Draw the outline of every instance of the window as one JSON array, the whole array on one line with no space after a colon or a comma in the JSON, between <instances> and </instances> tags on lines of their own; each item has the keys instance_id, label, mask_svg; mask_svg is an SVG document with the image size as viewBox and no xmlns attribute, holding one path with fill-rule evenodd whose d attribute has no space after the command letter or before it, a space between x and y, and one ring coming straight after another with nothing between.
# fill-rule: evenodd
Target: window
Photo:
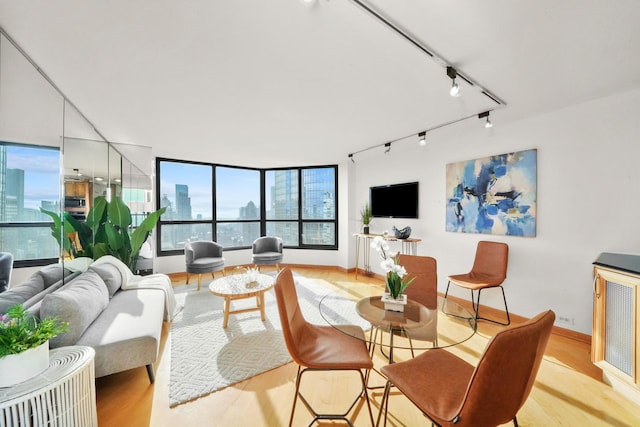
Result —
<instances>
[{"instance_id":1,"label":"window","mask_svg":"<svg viewBox=\"0 0 640 427\"><path fill-rule=\"evenodd\" d=\"M298 226L299 212L298 169L287 169L285 170L274 170L266 171L265 176L266 224L266 235L282 237L284 246L299 246L299 230Z\"/></svg>"},{"instance_id":2,"label":"window","mask_svg":"<svg viewBox=\"0 0 640 427\"><path fill-rule=\"evenodd\" d=\"M260 236L260 201L261 197L260 186L260 171L250 169L236 168L217 166L216 171L216 190L215 194L216 202L216 241L225 248L244 247L251 246L252 242Z\"/></svg>"},{"instance_id":3,"label":"window","mask_svg":"<svg viewBox=\"0 0 640 427\"><path fill-rule=\"evenodd\" d=\"M227 250L251 247L252 242L261 235L281 236L286 247L323 249L337 249L337 166L261 170L257 169L195 163L166 159L157 159L157 184L159 205L168 207L160 222L159 255L173 255L181 252L186 241L198 239L215 240ZM195 209L196 201L201 199L200 210Z\"/></svg>"},{"instance_id":4,"label":"window","mask_svg":"<svg viewBox=\"0 0 640 427\"><path fill-rule=\"evenodd\" d=\"M59 213L60 209L60 156L58 147L47 147L0 142L0 251L12 252L17 266L36 265L33 261L57 259L60 254L59 244L51 236L51 218L41 212L40 208Z\"/></svg>"},{"instance_id":5,"label":"window","mask_svg":"<svg viewBox=\"0 0 640 427\"><path fill-rule=\"evenodd\" d=\"M335 168L311 168L302 170L302 196L303 218L302 229L303 244L315 246L327 245L332 246L336 246L336 229L335 225L336 213L336 187Z\"/></svg>"},{"instance_id":6,"label":"window","mask_svg":"<svg viewBox=\"0 0 640 427\"><path fill-rule=\"evenodd\" d=\"M212 165L190 163L161 160L157 164L159 206L167 208L159 223L159 252L183 251L185 242L195 240L214 240L212 224L213 200L213 169Z\"/></svg>"}]
</instances>

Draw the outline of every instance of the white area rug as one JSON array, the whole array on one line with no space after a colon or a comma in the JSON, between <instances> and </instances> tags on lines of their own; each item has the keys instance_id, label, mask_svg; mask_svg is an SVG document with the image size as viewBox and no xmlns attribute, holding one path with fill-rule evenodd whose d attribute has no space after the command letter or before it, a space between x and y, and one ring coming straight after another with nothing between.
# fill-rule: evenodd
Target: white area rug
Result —
<instances>
[{"instance_id":1,"label":"white area rug","mask_svg":"<svg viewBox=\"0 0 640 427\"><path fill-rule=\"evenodd\" d=\"M270 290L265 295L266 320L262 323L259 311L230 315L228 327L223 330L223 299L208 292L208 285L203 284L202 289L198 292L195 285L181 286L175 289L177 302L184 305L184 309L174 320L171 327L171 364L169 394L170 406L175 406L221 389L291 361L282 333L274 291ZM319 279L312 279L295 276L297 290L302 313L309 322L323 325L327 324L320 314L318 307L321 298L331 291L327 282ZM358 316L353 302L339 299L332 301L336 315L343 317L347 321L367 329L370 325ZM232 301L232 310L255 306L255 298Z\"/></svg>"}]
</instances>

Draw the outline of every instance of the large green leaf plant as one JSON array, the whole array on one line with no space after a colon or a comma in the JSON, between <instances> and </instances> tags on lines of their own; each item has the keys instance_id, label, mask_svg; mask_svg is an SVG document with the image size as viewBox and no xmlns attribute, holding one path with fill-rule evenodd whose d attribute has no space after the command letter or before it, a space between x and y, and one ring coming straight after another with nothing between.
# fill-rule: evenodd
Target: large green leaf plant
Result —
<instances>
[{"instance_id":1,"label":"large green leaf plant","mask_svg":"<svg viewBox=\"0 0 640 427\"><path fill-rule=\"evenodd\" d=\"M111 255L119 259L129 267L132 272L136 272L136 266L139 253L142 246L149 236L166 208L162 208L149 214L136 228L132 230L132 216L129 208L120 197L114 197L110 202L103 196L97 196L94 201L85 222L78 221L65 211L62 219L57 213L40 208L42 212L53 218L52 235L58 242L73 258L80 257L89 257L95 260L106 255ZM77 233L77 240L70 237L73 232Z\"/></svg>"}]
</instances>

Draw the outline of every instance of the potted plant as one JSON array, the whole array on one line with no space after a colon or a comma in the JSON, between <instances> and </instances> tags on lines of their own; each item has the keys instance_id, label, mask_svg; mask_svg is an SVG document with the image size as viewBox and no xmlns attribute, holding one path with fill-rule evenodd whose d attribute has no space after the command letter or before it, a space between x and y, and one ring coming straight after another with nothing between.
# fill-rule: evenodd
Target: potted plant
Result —
<instances>
[{"instance_id":1,"label":"potted plant","mask_svg":"<svg viewBox=\"0 0 640 427\"><path fill-rule=\"evenodd\" d=\"M132 216L129 208L120 197L114 197L110 202L103 196L96 197L85 222L81 222L72 217L69 213L65 213L62 220L58 214L41 208L42 212L53 218L52 233L62 247L73 257L88 257L94 260L106 255L111 255L122 261L135 273L139 253L142 246L151 233L162 214L166 211L165 207L151 213L131 232ZM68 234L76 232L79 245Z\"/></svg>"},{"instance_id":2,"label":"potted plant","mask_svg":"<svg viewBox=\"0 0 640 427\"><path fill-rule=\"evenodd\" d=\"M360 212L361 216L361 220L364 227L363 228L363 233L368 235L370 231L369 226L369 225L373 217L371 207L368 203L362 207Z\"/></svg>"},{"instance_id":3,"label":"potted plant","mask_svg":"<svg viewBox=\"0 0 640 427\"><path fill-rule=\"evenodd\" d=\"M39 374L49 367L49 340L57 335L66 331L68 327L67 322L61 322L56 318L46 318L41 320L26 310L22 305L18 304L9 308L6 314L0 316L0 371L2 375L0 379L0 387L7 387L19 383Z\"/></svg>"},{"instance_id":4,"label":"potted plant","mask_svg":"<svg viewBox=\"0 0 640 427\"><path fill-rule=\"evenodd\" d=\"M382 236L376 236L373 240L371 244L380 254L382 259L381 266L386 274L385 281L387 291L380 300L384 303L386 310L397 311L402 312L407 302L407 298L404 292L409 285L415 280L415 277L409 278L406 269L398 263L399 253L391 255L389 251L389 246L387 242L388 233L385 231Z\"/></svg>"}]
</instances>

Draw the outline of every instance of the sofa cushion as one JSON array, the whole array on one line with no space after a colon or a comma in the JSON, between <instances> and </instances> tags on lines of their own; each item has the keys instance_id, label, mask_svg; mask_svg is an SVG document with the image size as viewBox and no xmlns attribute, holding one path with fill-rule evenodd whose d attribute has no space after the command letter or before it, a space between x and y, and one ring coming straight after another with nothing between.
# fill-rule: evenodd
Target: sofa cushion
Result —
<instances>
[{"instance_id":1,"label":"sofa cushion","mask_svg":"<svg viewBox=\"0 0 640 427\"><path fill-rule=\"evenodd\" d=\"M40 307L44 296L59 289L67 283L68 283L81 273L72 273L65 276L65 278L45 288L45 289L34 296L23 302L23 307L29 311L29 312L38 317L40 316Z\"/></svg>"},{"instance_id":2,"label":"sofa cushion","mask_svg":"<svg viewBox=\"0 0 640 427\"><path fill-rule=\"evenodd\" d=\"M11 287L0 295L0 314L5 313L11 306L24 303L29 300L36 297L33 303L44 296L43 291L48 290L49 286L54 286L60 283L64 276L67 277L71 272L63 267L59 264L52 264L44 267L30 276L28 280L15 286Z\"/></svg>"},{"instance_id":3,"label":"sofa cushion","mask_svg":"<svg viewBox=\"0 0 640 427\"><path fill-rule=\"evenodd\" d=\"M69 324L68 331L50 339L50 347L54 348L64 346L75 345L78 339L107 306L109 302L109 295L106 285L100 276L95 271L87 271L79 276L56 291L46 295L42 301L40 309L40 318L56 317L60 320Z\"/></svg>"},{"instance_id":4,"label":"sofa cushion","mask_svg":"<svg viewBox=\"0 0 640 427\"><path fill-rule=\"evenodd\" d=\"M122 275L119 269L115 265L108 263L104 263L102 264L97 264L89 266L89 270L97 273L103 280L106 285L109 292L109 298L112 298L117 291L121 288L122 282Z\"/></svg>"},{"instance_id":5,"label":"sofa cushion","mask_svg":"<svg viewBox=\"0 0 640 427\"><path fill-rule=\"evenodd\" d=\"M94 321L80 338L76 344L90 346L95 349L95 374L96 378L129 369L152 364L156 361L159 350L160 340L163 326L164 296L163 292L157 289L134 289L117 292L101 315Z\"/></svg>"},{"instance_id":6,"label":"sofa cushion","mask_svg":"<svg viewBox=\"0 0 640 427\"><path fill-rule=\"evenodd\" d=\"M9 308L17 304L23 303L44 290L44 283L41 276L37 274L34 274L26 281L17 286L9 288L9 289L0 295L0 313L6 313Z\"/></svg>"},{"instance_id":7,"label":"sofa cushion","mask_svg":"<svg viewBox=\"0 0 640 427\"><path fill-rule=\"evenodd\" d=\"M58 282L70 273L71 271L65 268L60 264L52 264L45 266L33 275L39 275L43 281L44 289Z\"/></svg>"}]
</instances>

